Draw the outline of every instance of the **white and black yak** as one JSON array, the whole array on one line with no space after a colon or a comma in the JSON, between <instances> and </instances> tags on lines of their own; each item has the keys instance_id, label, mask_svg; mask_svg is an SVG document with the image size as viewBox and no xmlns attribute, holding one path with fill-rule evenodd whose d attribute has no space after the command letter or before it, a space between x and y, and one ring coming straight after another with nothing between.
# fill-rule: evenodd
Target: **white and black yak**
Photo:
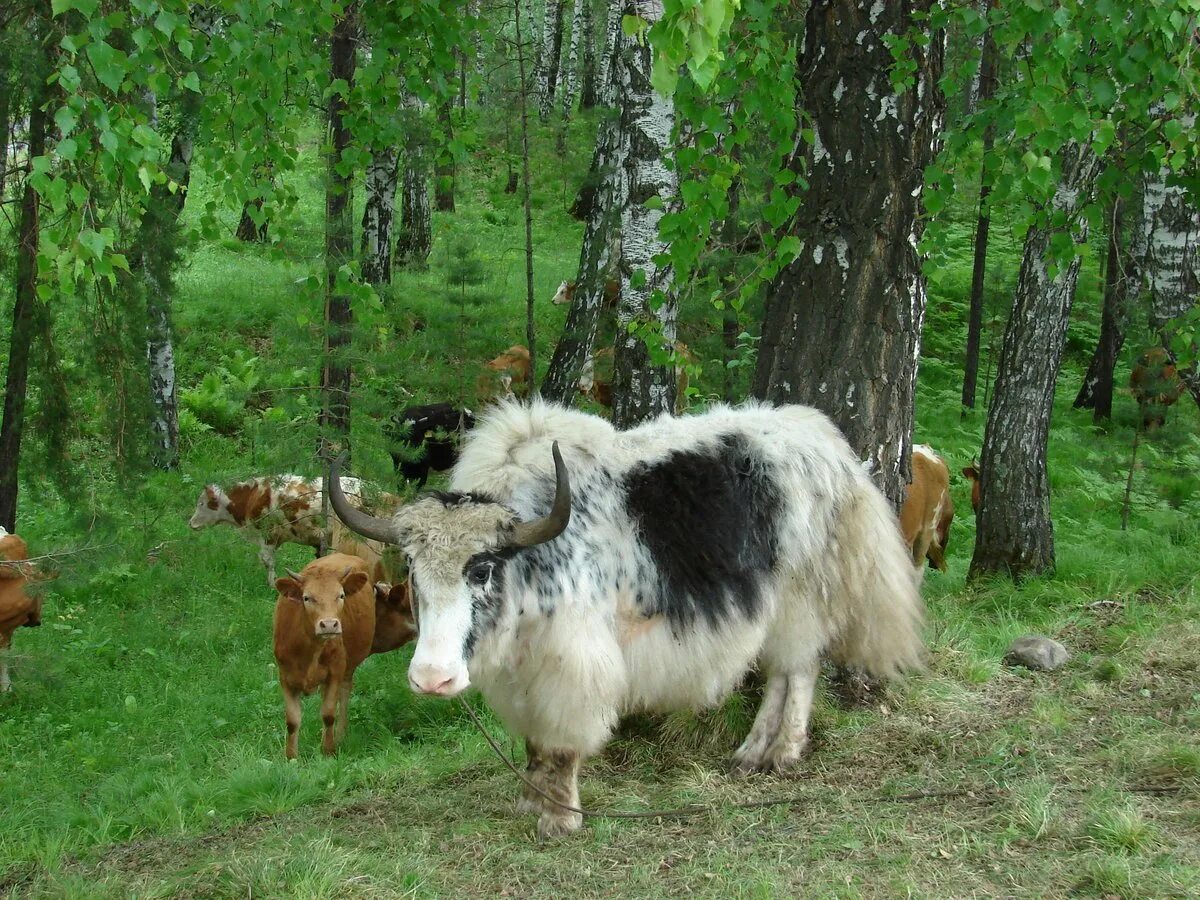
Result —
<instances>
[{"instance_id":1,"label":"white and black yak","mask_svg":"<svg viewBox=\"0 0 1200 900\"><path fill-rule=\"evenodd\" d=\"M735 755L735 765L747 771L786 770L805 750L811 703L821 657L883 677L920 664L923 652L918 584L895 515L837 429L822 413L807 407L721 406L695 417L663 417L623 433L596 416L539 402L503 405L486 415L468 438L452 475L452 491L422 496L389 518L370 517L349 505L338 490L335 465L330 500L347 525L366 536L400 545L409 557L419 635L409 670L410 686L420 693L452 698L474 683L510 730L527 739L529 780L560 802L578 807L577 774L581 760L602 748L621 714L716 705L755 667L766 676L765 695L750 733ZM573 831L583 819L524 786L520 808L538 813L541 837Z\"/></svg>"}]
</instances>

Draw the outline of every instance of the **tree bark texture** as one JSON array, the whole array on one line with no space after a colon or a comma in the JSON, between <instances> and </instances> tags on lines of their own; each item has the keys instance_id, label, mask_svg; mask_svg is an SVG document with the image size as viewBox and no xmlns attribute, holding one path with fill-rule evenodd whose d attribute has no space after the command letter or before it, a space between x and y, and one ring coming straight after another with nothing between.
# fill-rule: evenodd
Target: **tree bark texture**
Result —
<instances>
[{"instance_id":1,"label":"tree bark texture","mask_svg":"<svg viewBox=\"0 0 1200 900\"><path fill-rule=\"evenodd\" d=\"M582 34L584 11L591 5L587 0L575 0L572 17L569 50L564 54L565 62L563 69L561 96L561 106L564 119L569 118L572 113L579 86L579 53Z\"/></svg>"},{"instance_id":2,"label":"tree bark texture","mask_svg":"<svg viewBox=\"0 0 1200 900\"><path fill-rule=\"evenodd\" d=\"M362 276L365 282L375 285L390 284L392 275L393 226L398 175L399 152L395 146L373 149L365 180L365 198L360 249Z\"/></svg>"},{"instance_id":3,"label":"tree bark texture","mask_svg":"<svg viewBox=\"0 0 1200 900\"><path fill-rule=\"evenodd\" d=\"M454 136L454 129L450 101L446 100L438 109L438 118L442 131L444 146L439 149L435 171L435 206L438 211L447 212L455 212L455 194L456 164L449 145Z\"/></svg>"},{"instance_id":4,"label":"tree bark texture","mask_svg":"<svg viewBox=\"0 0 1200 900\"><path fill-rule=\"evenodd\" d=\"M894 61L885 41L906 33L930 7L931 0L867 5L847 0L813 0L808 13L803 47L798 54L798 81L804 88L803 104L812 121L801 119L796 128L812 126L813 140L791 164L810 184L790 232L801 241L798 257L779 274L768 293L753 393L773 403L807 403L830 415L898 510L909 478L915 384L926 298L917 247L922 232L920 199L924 168L934 159L943 103L937 86L945 51L940 40L912 49L916 84L898 95L889 80Z\"/></svg>"},{"instance_id":5,"label":"tree bark texture","mask_svg":"<svg viewBox=\"0 0 1200 900\"><path fill-rule=\"evenodd\" d=\"M1124 224L1122 201L1118 198L1113 202L1109 228L1100 336L1092 359L1074 403L1074 408L1092 408L1094 422L1098 423L1111 418L1114 387L1114 374L1115 366L1124 342L1125 307L1129 286L1137 274L1131 255L1124 255L1121 237Z\"/></svg>"},{"instance_id":6,"label":"tree bark texture","mask_svg":"<svg viewBox=\"0 0 1200 900\"><path fill-rule=\"evenodd\" d=\"M27 162L18 222L15 280L15 295L5 388L3 418L0 422L0 525L10 532L16 531L20 452L24 429L30 355L36 329L39 301L37 297L37 258L40 238L39 199L30 178L31 167ZM47 128L46 109L49 91L42 74L36 74L31 80L32 88L28 137L28 160L44 155ZM47 2L44 23L39 15L33 36L42 40L50 53L48 36L44 33L45 22L49 21L49 6Z\"/></svg>"},{"instance_id":7,"label":"tree bark texture","mask_svg":"<svg viewBox=\"0 0 1200 900\"><path fill-rule=\"evenodd\" d=\"M976 544L970 570L971 579L988 574L1006 574L1016 578L1053 569L1055 561L1046 453L1054 393L1081 261L1078 255L1051 277L1051 247L1056 231L1037 225L1027 232L1012 310L999 357L996 384L987 419L980 467L981 501L977 516ZM1079 214L1093 188L1101 163L1089 147L1070 142L1059 155L1060 177L1050 212L1067 223L1076 245L1087 241L1087 222Z\"/></svg>"},{"instance_id":8,"label":"tree bark texture","mask_svg":"<svg viewBox=\"0 0 1200 900\"><path fill-rule=\"evenodd\" d=\"M520 4L518 0L514 5L514 15L518 61L519 82L522 87L519 94L521 114L523 208L524 215L525 235L526 311L526 345L529 355L529 368L527 390L531 394L536 391L537 360L536 349L536 329L534 311L534 277L531 192L528 108L528 95L524 89L526 68L521 29Z\"/></svg>"},{"instance_id":9,"label":"tree bark texture","mask_svg":"<svg viewBox=\"0 0 1200 900\"><path fill-rule=\"evenodd\" d=\"M325 232L326 291L324 368L322 377L323 401L321 416L321 455L326 459L335 455L332 443L340 442L348 452L351 409L351 370L347 353L352 337L352 311L350 297L337 284L340 269L351 261L353 253L353 228L352 175L339 173L338 169L351 141L345 96L334 92L329 99L330 152L327 165ZM348 3L342 16L335 21L330 50L330 81L342 80L352 90L355 74L355 47L357 28L357 3Z\"/></svg>"},{"instance_id":10,"label":"tree bark texture","mask_svg":"<svg viewBox=\"0 0 1200 900\"><path fill-rule=\"evenodd\" d=\"M587 181L590 185L576 286L563 329L541 388L542 397L553 402L569 405L576 396L579 377L593 351L603 312L605 282L613 271L620 253L620 231L628 190L624 160L627 150L619 118L606 118L600 127ZM617 76L616 66L608 70L613 77Z\"/></svg>"},{"instance_id":11,"label":"tree bark texture","mask_svg":"<svg viewBox=\"0 0 1200 900\"><path fill-rule=\"evenodd\" d=\"M672 293L672 271L655 260L670 248L658 235L658 223L677 195L677 172L671 164L674 117L673 100L658 93L651 84L653 56L649 41L624 41L617 57L622 153L626 199L622 210L619 267L621 286L617 309L617 326L615 342L612 421L617 428L627 428L675 409L676 395L675 366L669 362L656 364L652 359L648 342L660 342L668 353L675 351L677 303ZM663 15L663 0L639 0L632 4L637 14L652 27ZM656 293L663 297L657 308L652 304ZM662 201L650 208L653 197Z\"/></svg>"},{"instance_id":12,"label":"tree bark texture","mask_svg":"<svg viewBox=\"0 0 1200 900\"><path fill-rule=\"evenodd\" d=\"M994 144L994 128L988 124L982 136L982 164L978 201L978 211L974 245L974 254L969 309L968 330L961 402L964 408L973 409L976 403L977 384L982 327L988 244L990 227L990 211L987 206L991 186L986 166ZM976 83L973 87L971 102L972 107L990 100L994 94L997 61L995 44L989 30L981 36L981 60ZM991 0L983 0L984 14Z\"/></svg>"},{"instance_id":13,"label":"tree bark texture","mask_svg":"<svg viewBox=\"0 0 1200 900\"><path fill-rule=\"evenodd\" d=\"M580 75L580 108L585 110L595 107L597 100L597 73L594 30L594 19L591 2L584 0L581 41L583 54Z\"/></svg>"},{"instance_id":14,"label":"tree bark texture","mask_svg":"<svg viewBox=\"0 0 1200 900\"><path fill-rule=\"evenodd\" d=\"M549 117L559 77L559 66L563 33L563 14L564 0L546 0L544 10L544 19L539 56L536 72L540 117L544 121Z\"/></svg>"},{"instance_id":15,"label":"tree bark texture","mask_svg":"<svg viewBox=\"0 0 1200 900\"><path fill-rule=\"evenodd\" d=\"M262 243L267 240L268 228L265 218L261 225L256 224L252 215L252 210L261 212L263 208L263 199L260 197L244 202L238 225L235 231L235 237L242 242L251 243Z\"/></svg>"},{"instance_id":16,"label":"tree bark texture","mask_svg":"<svg viewBox=\"0 0 1200 900\"><path fill-rule=\"evenodd\" d=\"M613 76L614 63L621 38L621 22L623 6L616 2L609 2L606 6L605 42L601 56L597 83L598 89L597 93L598 105L609 107L614 106L616 101L616 81Z\"/></svg>"}]
</instances>

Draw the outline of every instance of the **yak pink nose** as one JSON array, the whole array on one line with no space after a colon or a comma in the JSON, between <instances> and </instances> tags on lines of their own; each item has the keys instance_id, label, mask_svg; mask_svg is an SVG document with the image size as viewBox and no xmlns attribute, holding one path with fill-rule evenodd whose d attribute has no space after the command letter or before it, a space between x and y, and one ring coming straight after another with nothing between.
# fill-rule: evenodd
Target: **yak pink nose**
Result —
<instances>
[{"instance_id":1,"label":"yak pink nose","mask_svg":"<svg viewBox=\"0 0 1200 900\"><path fill-rule=\"evenodd\" d=\"M417 693L445 697L452 697L463 691L469 682L462 674L426 665L410 667L409 680L411 688Z\"/></svg>"},{"instance_id":2,"label":"yak pink nose","mask_svg":"<svg viewBox=\"0 0 1200 900\"><path fill-rule=\"evenodd\" d=\"M342 634L342 626L340 619L334 618L320 619L317 624L316 630L317 636L337 636Z\"/></svg>"}]
</instances>

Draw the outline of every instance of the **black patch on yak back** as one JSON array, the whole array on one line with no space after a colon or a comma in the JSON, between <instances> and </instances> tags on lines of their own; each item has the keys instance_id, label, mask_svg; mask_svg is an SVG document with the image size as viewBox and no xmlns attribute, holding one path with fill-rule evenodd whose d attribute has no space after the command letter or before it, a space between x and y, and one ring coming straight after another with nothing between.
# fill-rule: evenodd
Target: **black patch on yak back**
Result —
<instances>
[{"instance_id":1,"label":"black patch on yak back","mask_svg":"<svg viewBox=\"0 0 1200 900\"><path fill-rule=\"evenodd\" d=\"M761 607L763 583L773 572L779 555L778 534L783 502L782 493L768 465L742 434L720 436L716 444L699 450L677 450L658 463L637 465L625 478L626 507L657 569L658 585L641 599L645 616L664 614L675 629L690 626L698 616L715 626L735 613L752 618Z\"/></svg>"}]
</instances>

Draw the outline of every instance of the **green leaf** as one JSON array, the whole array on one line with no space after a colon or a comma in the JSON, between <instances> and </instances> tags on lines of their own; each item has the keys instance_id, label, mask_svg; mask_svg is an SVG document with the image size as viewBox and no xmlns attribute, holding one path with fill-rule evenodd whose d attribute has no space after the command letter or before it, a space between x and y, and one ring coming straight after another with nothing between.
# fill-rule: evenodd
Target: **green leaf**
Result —
<instances>
[{"instance_id":1,"label":"green leaf","mask_svg":"<svg viewBox=\"0 0 1200 900\"><path fill-rule=\"evenodd\" d=\"M78 122L78 115L69 106L62 106L55 113L54 120L62 135L67 136L74 130Z\"/></svg>"},{"instance_id":2,"label":"green leaf","mask_svg":"<svg viewBox=\"0 0 1200 900\"><path fill-rule=\"evenodd\" d=\"M182 81L183 86L194 93L200 93L201 89L198 76L195 70L187 73Z\"/></svg>"},{"instance_id":3,"label":"green leaf","mask_svg":"<svg viewBox=\"0 0 1200 900\"><path fill-rule=\"evenodd\" d=\"M128 71L128 55L103 41L99 41L88 45L86 52L99 80L114 93L118 93Z\"/></svg>"},{"instance_id":4,"label":"green leaf","mask_svg":"<svg viewBox=\"0 0 1200 900\"><path fill-rule=\"evenodd\" d=\"M51 6L52 16L58 16L72 10L77 10L89 19L94 15L99 4L99 0L52 0Z\"/></svg>"}]
</instances>

